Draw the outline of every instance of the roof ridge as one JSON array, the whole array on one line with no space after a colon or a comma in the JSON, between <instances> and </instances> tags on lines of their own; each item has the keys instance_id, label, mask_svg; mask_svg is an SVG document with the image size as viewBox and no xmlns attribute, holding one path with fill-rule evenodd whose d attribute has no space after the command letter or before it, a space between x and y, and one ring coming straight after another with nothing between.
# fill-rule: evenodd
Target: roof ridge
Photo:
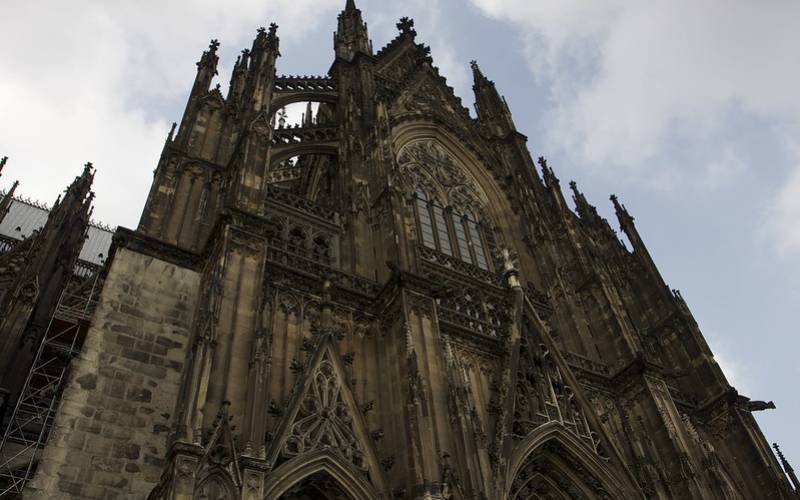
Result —
<instances>
[{"instance_id":1,"label":"roof ridge","mask_svg":"<svg viewBox=\"0 0 800 500\"><path fill-rule=\"evenodd\" d=\"M50 212L52 208L46 203L28 197L24 197L21 195L14 195L13 201L24 204L43 211ZM89 226L90 226L103 231L114 233L115 230L112 226L101 221L93 220L89 220ZM8 190L0 189L0 197L7 194Z\"/></svg>"}]
</instances>

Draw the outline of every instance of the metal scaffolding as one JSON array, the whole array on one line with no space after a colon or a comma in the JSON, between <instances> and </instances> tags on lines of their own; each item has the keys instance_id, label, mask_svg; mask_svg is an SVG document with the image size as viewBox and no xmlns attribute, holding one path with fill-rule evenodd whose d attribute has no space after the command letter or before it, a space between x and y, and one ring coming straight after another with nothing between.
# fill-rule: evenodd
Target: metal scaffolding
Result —
<instances>
[{"instance_id":1,"label":"metal scaffolding","mask_svg":"<svg viewBox=\"0 0 800 500\"><path fill-rule=\"evenodd\" d=\"M101 273L99 266L89 274L86 269L77 270L63 290L46 332L39 345L28 375L5 428L0 446L0 499L17 498L36 470L41 451L48 438L72 360L81 350L92 315L96 306L101 286Z\"/></svg>"}]
</instances>

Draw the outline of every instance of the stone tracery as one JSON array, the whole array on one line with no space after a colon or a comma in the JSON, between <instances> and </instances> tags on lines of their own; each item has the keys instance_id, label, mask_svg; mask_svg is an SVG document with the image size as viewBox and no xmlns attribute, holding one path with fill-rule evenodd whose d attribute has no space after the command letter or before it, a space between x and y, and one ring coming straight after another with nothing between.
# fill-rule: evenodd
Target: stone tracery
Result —
<instances>
[{"instance_id":1,"label":"stone tracery","mask_svg":"<svg viewBox=\"0 0 800 500\"><path fill-rule=\"evenodd\" d=\"M353 431L353 417L342 396L342 387L335 370L330 360L323 359L313 373L311 385L301 402L300 409L291 427L290 434L283 447L282 454L288 458L321 448L333 448L339 451L343 456L361 470L368 470L364 453Z\"/></svg>"}]
</instances>

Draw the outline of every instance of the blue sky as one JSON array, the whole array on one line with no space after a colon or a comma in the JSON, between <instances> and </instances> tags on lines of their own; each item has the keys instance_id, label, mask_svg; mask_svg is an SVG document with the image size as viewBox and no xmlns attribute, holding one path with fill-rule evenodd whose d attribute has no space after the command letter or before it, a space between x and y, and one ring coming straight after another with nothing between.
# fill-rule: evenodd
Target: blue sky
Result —
<instances>
[{"instance_id":1,"label":"blue sky","mask_svg":"<svg viewBox=\"0 0 800 500\"><path fill-rule=\"evenodd\" d=\"M756 414L769 441L781 443L788 458L800 468L800 435L794 425L800 414L794 385L799 376L796 310L800 302L800 107L799 2L774 0L769 2L660 0L647 2L550 0L414 0L393 3L359 0L376 50L395 36L394 22L404 14L415 18L418 40L431 45L434 62L468 106L473 102L468 61L475 58L505 96L534 156L545 155L564 183L572 178L615 227L607 195L617 193L637 220L638 227L669 285L682 291L729 379L745 396L776 402L777 410ZM221 40L220 81L225 89L236 53L250 44L257 27L276 20L281 40L280 74L324 74L332 61L332 33L344 0L304 0L65 2L10 1L0 21L4 42L0 47L0 154L11 157L0 188L19 178L21 194L50 203L88 159L96 164L96 218L112 225L136 226L170 122L180 119L198 58L211 37Z\"/></svg>"}]
</instances>

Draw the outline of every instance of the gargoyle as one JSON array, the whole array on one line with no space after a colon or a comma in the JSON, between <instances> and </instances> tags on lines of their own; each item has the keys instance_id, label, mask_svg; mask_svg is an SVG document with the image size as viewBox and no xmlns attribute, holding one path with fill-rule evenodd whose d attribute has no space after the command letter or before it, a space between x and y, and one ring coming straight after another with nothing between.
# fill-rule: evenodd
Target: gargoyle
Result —
<instances>
[{"instance_id":1,"label":"gargoyle","mask_svg":"<svg viewBox=\"0 0 800 500\"><path fill-rule=\"evenodd\" d=\"M767 410L768 409L775 409L776 407L773 401L766 402L762 401L749 401L747 404L747 410L751 412Z\"/></svg>"}]
</instances>

